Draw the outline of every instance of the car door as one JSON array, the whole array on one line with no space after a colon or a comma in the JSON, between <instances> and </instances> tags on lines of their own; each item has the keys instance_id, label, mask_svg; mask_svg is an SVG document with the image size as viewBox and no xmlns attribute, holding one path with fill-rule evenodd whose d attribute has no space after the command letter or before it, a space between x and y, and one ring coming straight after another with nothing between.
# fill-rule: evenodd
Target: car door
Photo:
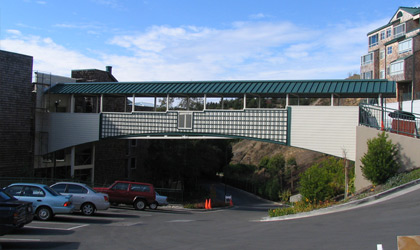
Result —
<instances>
[{"instance_id":1,"label":"car door","mask_svg":"<svg viewBox=\"0 0 420 250\"><path fill-rule=\"evenodd\" d=\"M87 196L88 190L85 188L79 185L73 184L68 184L67 187L65 194L69 194L73 195L72 197L72 201L76 209L80 209L80 206L87 200Z\"/></svg>"},{"instance_id":2,"label":"car door","mask_svg":"<svg viewBox=\"0 0 420 250\"><path fill-rule=\"evenodd\" d=\"M124 183L118 182L120 183L116 183L114 186L113 185L109 191L109 196L110 202L115 203L127 203L128 201L128 189L129 185L128 183Z\"/></svg>"},{"instance_id":3,"label":"car door","mask_svg":"<svg viewBox=\"0 0 420 250\"><path fill-rule=\"evenodd\" d=\"M32 202L34 210L40 205L45 203L44 199L46 195L44 191L40 188L36 186L31 186L25 185L24 187L23 185L21 192L15 196L17 199L25 201Z\"/></svg>"}]
</instances>

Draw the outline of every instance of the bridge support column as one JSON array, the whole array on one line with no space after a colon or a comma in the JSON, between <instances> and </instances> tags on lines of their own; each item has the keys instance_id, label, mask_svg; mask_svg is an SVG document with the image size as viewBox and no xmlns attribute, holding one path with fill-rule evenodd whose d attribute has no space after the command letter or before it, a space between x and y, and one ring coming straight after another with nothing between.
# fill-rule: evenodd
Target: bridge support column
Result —
<instances>
[{"instance_id":1,"label":"bridge support column","mask_svg":"<svg viewBox=\"0 0 420 250\"><path fill-rule=\"evenodd\" d=\"M70 113L74 113L75 105L75 98L73 93L70 98Z\"/></svg>"},{"instance_id":2,"label":"bridge support column","mask_svg":"<svg viewBox=\"0 0 420 250\"><path fill-rule=\"evenodd\" d=\"M71 178L74 178L75 166L75 146L73 146L72 148L71 146L70 162L70 166Z\"/></svg>"}]
</instances>

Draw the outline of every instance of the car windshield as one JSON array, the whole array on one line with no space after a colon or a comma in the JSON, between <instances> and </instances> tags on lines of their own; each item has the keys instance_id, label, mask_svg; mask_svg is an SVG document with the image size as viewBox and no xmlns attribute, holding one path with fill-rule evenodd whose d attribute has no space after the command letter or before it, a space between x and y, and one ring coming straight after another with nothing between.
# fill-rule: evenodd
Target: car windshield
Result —
<instances>
[{"instance_id":1,"label":"car windshield","mask_svg":"<svg viewBox=\"0 0 420 250\"><path fill-rule=\"evenodd\" d=\"M0 201L5 202L3 201L15 200L17 199L7 193L1 190L0 193Z\"/></svg>"},{"instance_id":2,"label":"car windshield","mask_svg":"<svg viewBox=\"0 0 420 250\"><path fill-rule=\"evenodd\" d=\"M44 189L52 195L55 196L59 196L60 194L54 190L47 186L44 186Z\"/></svg>"}]
</instances>

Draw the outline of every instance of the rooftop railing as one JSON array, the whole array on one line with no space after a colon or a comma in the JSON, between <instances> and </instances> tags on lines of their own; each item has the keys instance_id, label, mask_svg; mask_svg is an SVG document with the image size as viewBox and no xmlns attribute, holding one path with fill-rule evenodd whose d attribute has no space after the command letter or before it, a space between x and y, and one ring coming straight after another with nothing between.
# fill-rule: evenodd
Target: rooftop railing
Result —
<instances>
[{"instance_id":1,"label":"rooftop railing","mask_svg":"<svg viewBox=\"0 0 420 250\"><path fill-rule=\"evenodd\" d=\"M374 105L370 105L362 104L359 110L359 124L380 130L387 131L393 133L400 134L416 138L420 138L418 131L419 126L420 128L420 114L417 114L399 110L392 109Z\"/></svg>"}]
</instances>

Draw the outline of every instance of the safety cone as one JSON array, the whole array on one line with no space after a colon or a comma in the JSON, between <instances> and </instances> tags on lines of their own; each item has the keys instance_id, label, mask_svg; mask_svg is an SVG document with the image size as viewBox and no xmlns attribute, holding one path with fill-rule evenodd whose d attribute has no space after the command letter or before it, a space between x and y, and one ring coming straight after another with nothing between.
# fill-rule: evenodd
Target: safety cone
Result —
<instances>
[{"instance_id":1,"label":"safety cone","mask_svg":"<svg viewBox=\"0 0 420 250\"><path fill-rule=\"evenodd\" d=\"M385 130L384 127L383 121L381 121L381 131L384 131Z\"/></svg>"},{"instance_id":2,"label":"safety cone","mask_svg":"<svg viewBox=\"0 0 420 250\"><path fill-rule=\"evenodd\" d=\"M210 209L208 207L208 200L206 198L205 205L205 210L206 210Z\"/></svg>"},{"instance_id":3,"label":"safety cone","mask_svg":"<svg viewBox=\"0 0 420 250\"><path fill-rule=\"evenodd\" d=\"M229 205L232 206L233 206L233 202L231 198L230 201Z\"/></svg>"},{"instance_id":4,"label":"safety cone","mask_svg":"<svg viewBox=\"0 0 420 250\"><path fill-rule=\"evenodd\" d=\"M208 209L211 210L212 209L211 204L211 199L209 199L208 205Z\"/></svg>"}]
</instances>

